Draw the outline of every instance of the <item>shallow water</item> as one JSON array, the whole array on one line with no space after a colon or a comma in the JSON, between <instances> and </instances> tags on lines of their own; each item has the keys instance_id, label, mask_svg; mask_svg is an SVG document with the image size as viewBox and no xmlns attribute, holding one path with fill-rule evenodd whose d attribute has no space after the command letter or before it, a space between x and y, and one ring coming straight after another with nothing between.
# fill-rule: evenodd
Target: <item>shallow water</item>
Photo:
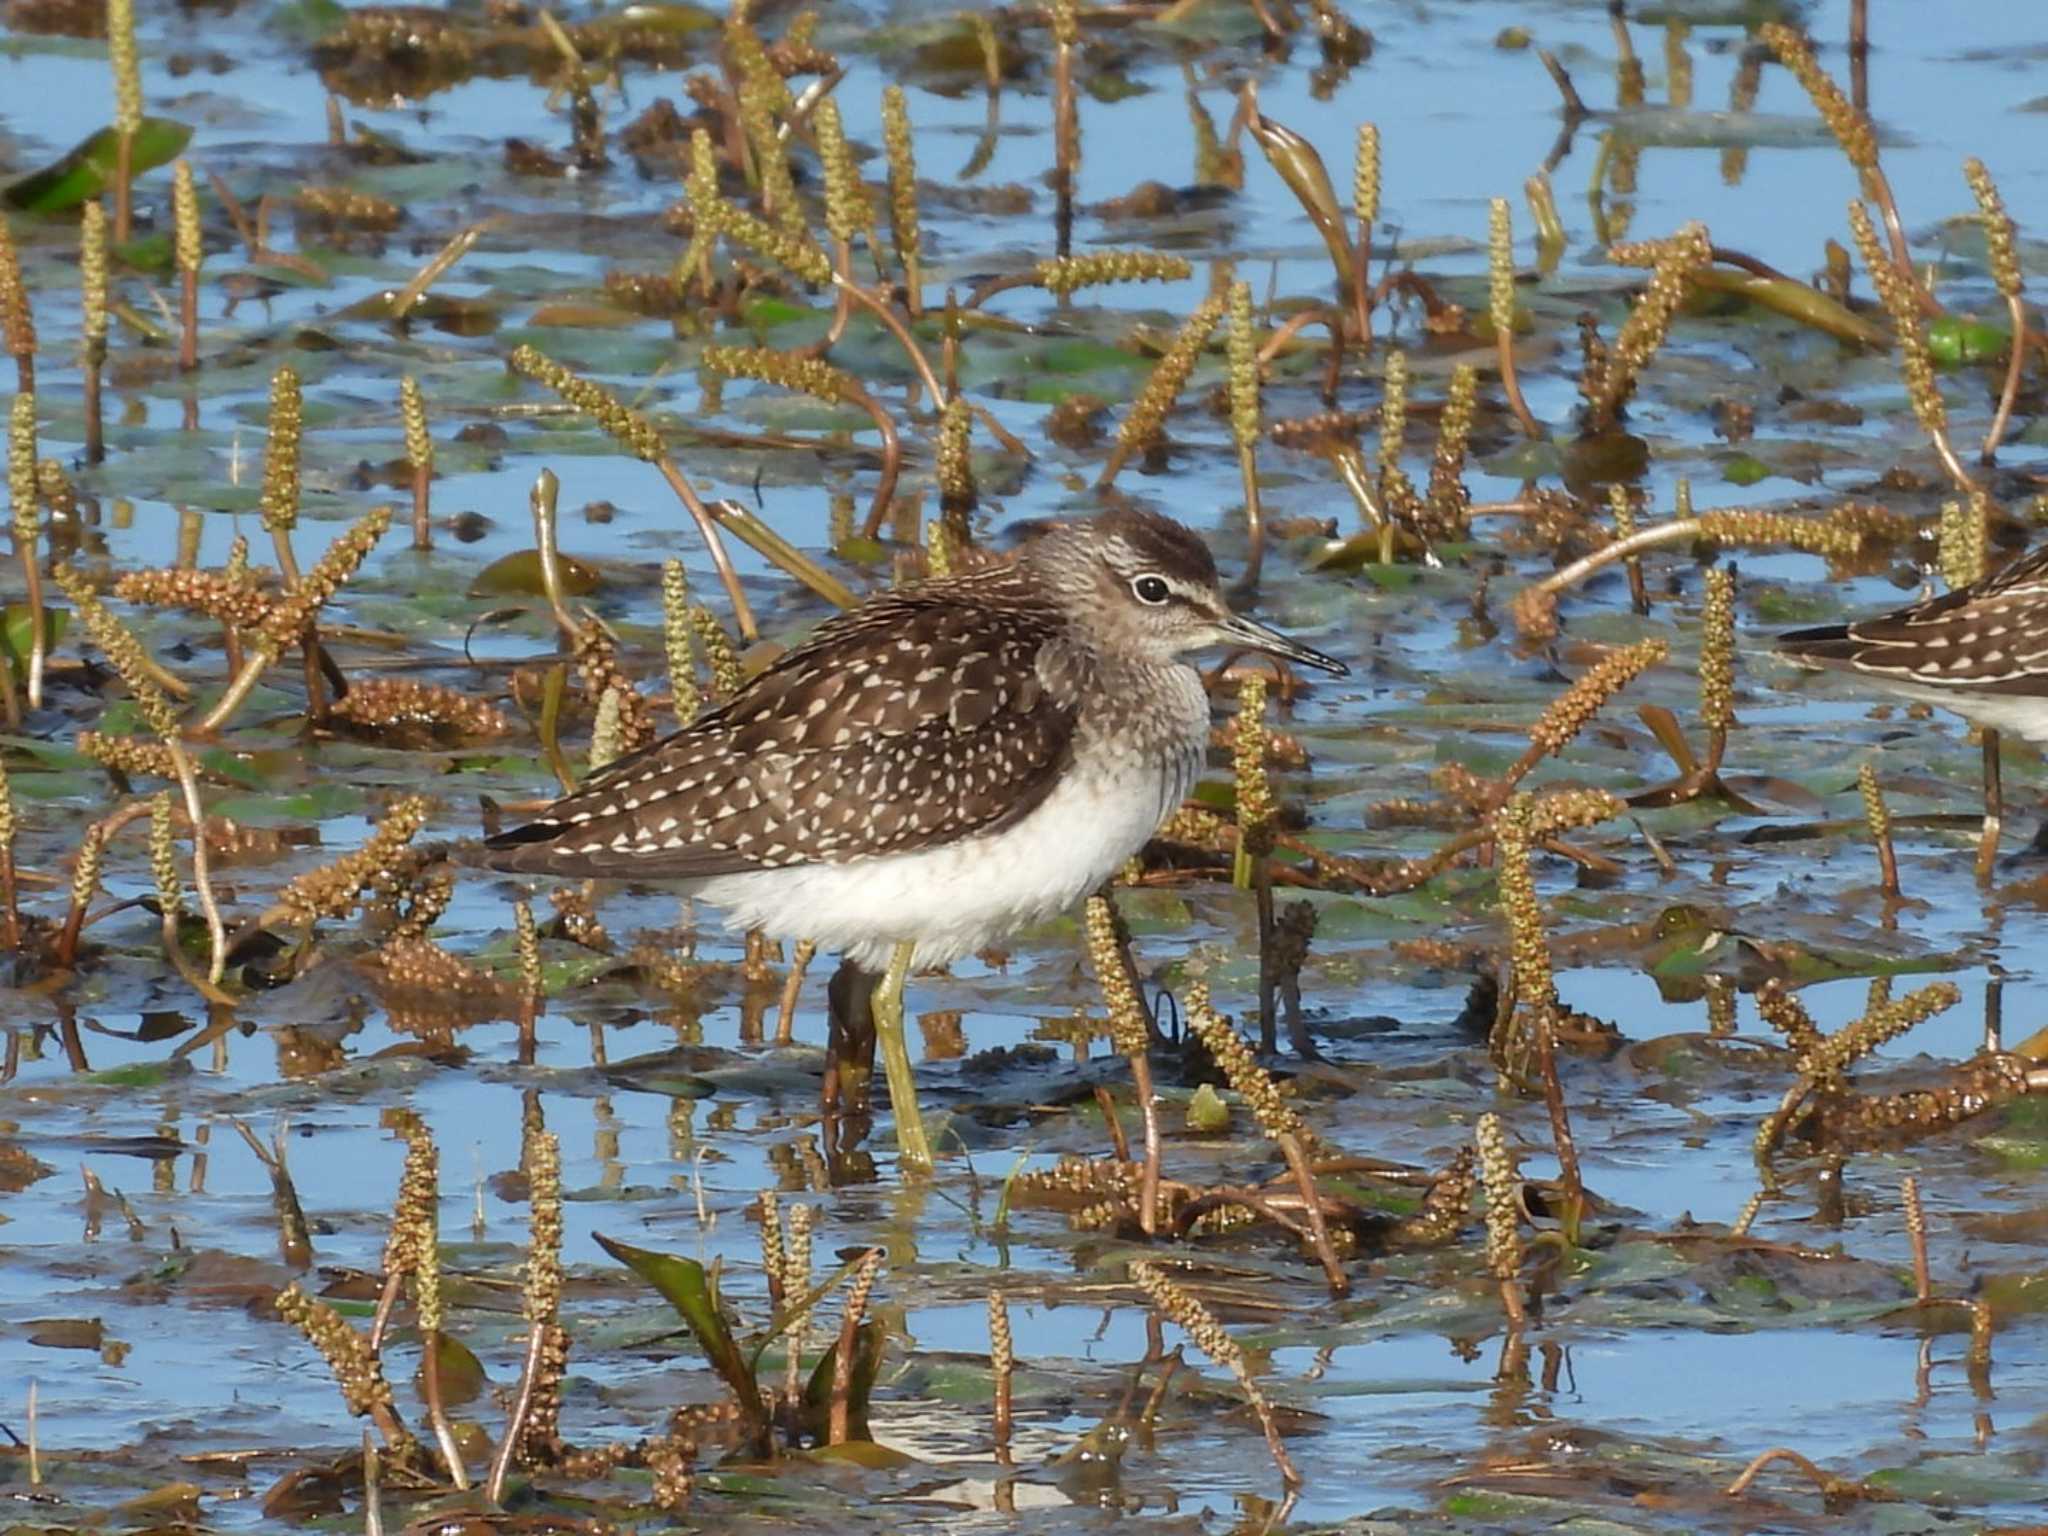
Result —
<instances>
[{"instance_id":1,"label":"shallow water","mask_svg":"<svg viewBox=\"0 0 2048 1536\"><path fill-rule=\"evenodd\" d=\"M758 1191L821 1205L820 1249L889 1251L879 1297L894 1338L873 1429L915 1462L890 1471L801 1466L765 1488L707 1473L687 1521L822 1529L1093 1530L1115 1506L1162 1529L1263 1529L1279 1482L1227 1376L1204 1366L1163 1407L1106 1487L1048 1459L1119 1410L1148 1345L1146 1316L1122 1273L1137 1249L1019 1208L996 1230L1002 1181L1107 1141L1084 1084L1122 1081L1120 1065L994 1077L927 1049L927 1106L953 1115L929 1184L904 1184L885 1122L871 1175L832 1182L815 1146L821 963L802 991L795 1048L765 1047L731 970L666 1001L630 976L555 991L540 1022L538 1062L523 1067L511 1023L465 1029L448 1063L402 1053L410 1037L345 958L361 945L345 924L328 961L279 991L250 993L232 1029L190 1050L206 1009L162 962L152 917L131 909L91 928L98 962L62 986L0 991L22 1060L0 1091L0 1133L53 1171L0 1198L0 1425L22 1435L33 1381L40 1446L53 1459L50 1506L15 1505L17 1518L63 1524L174 1478L203 1488L198 1523L243 1530L263 1522L252 1497L310 1453L356 1443L350 1420L312 1350L267 1308L290 1275L277 1256L270 1176L229 1122L281 1133L319 1266L308 1284L378 1271L404 1148L388 1127L395 1109L415 1112L440 1143L451 1271L505 1286L526 1231L524 1192L497 1179L518 1163L522 1095L562 1138L576 1353L564 1428L579 1444L642 1434L675 1402L716 1392L672 1316L623 1277L592 1233L726 1263L725 1292L756 1323L767 1317L752 1213ZM1816 1203L1815 1165L1791 1158L1759 1250L1693 1241L1683 1220L1733 1220L1757 1185L1749 1147L1791 1079L1784 1063L1636 1049L1707 1028L1706 1005L1657 975L1645 943L1558 960L1561 994L1614 1023L1621 1049L1564 1068L1589 1187L1609 1205L1529 1333L1529 1380L1503 1373L1476 1228L1454 1250L1355 1261L1353 1296L1331 1303L1315 1270L1283 1240L1210 1242L1188 1249L1271 1391L1296 1411L1289 1443L1307 1481L1297 1529L1373 1515L1386 1529L1972 1529L2035 1519L2048 1492L2048 1339L2040 1321L2042 1118L2023 1103L1963 1132L1850 1162L1837 1222ZM639 319L614 330L539 323L555 301L591 301L605 272L666 269L681 246L655 219L680 189L621 162L601 178L511 176L508 135L561 147L544 82L480 78L400 106L346 115L427 157L408 167L359 167L326 148L326 101L290 17L258 7L144 10L150 110L197 128L189 154L251 203L332 180L403 202L409 219L380 251L325 252L328 280L243 300L229 315L210 287L192 431L176 376L116 383L111 454L76 473L98 516L82 549L115 569L169 563L195 510L198 561L209 568L248 533L265 558L254 508L270 369L289 360L306 378L304 554L386 493L357 475L399 454L397 378L429 387L437 515L481 514L427 556L392 535L328 615L398 636L428 676L461 681L464 648L499 669L553 654L538 616L469 631L501 599L467 595L482 567L533 544L525 494L538 471L563 479L563 545L609 579L594 601L659 687L657 565L679 556L699 594L717 594L703 549L653 471L518 381L501 359L522 340L613 384L662 422L689 473L821 551L838 492L865 506L873 467L848 455L761 454L698 441L702 429L848 431L857 423L776 391L730 384L705 411L694 342ZM1697 906L1733 957L1744 940L1789 941L1841 962L1801 994L1823 1029L1864 1011L1868 976L1907 965L1901 991L1940 974L1962 990L1960 1006L1883 1050L1873 1073L1914 1082L1979 1045L1990 982L2017 1043L2048 1016L2038 865L2009 864L1991 895L1968 872L1968 832L1900 831L1906 905L1878 893L1860 832L1785 844L1748 835L1823 818L1858 819L1857 767L1874 758L1896 813L1970 812L1978 753L1957 721L1879 710L1852 683L1809 680L1767 656L1770 617L1897 604L1883 569L1833 580L1817 558L1743 557L1736 775L1769 776L1806 799L1759 815L1697 805L1639 814L1588 836L1624 873L1606 890L1575 890L1565 865L1540 870L1560 943ZM1140 25L1101 33L1083 94L1083 205L1194 176L1182 60L1219 128L1255 78L1262 109L1318 145L1341 186L1356 124L1371 119L1384 139L1383 244L1483 310L1487 199L1520 194L1562 127L1534 53L1495 46L1507 26L1559 54L1591 107L1613 101L1615 42L1604 5L1473 3L1372 9L1373 56L1319 99L1307 34L1287 59L1218 0L1169 37ZM1363 856L1418 855L1444 834L1372 827L1369 806L1424 792L1444 761L1497 771L1547 700L1586 667L1586 642L1673 638L1674 661L1636 683L1560 762L1538 772L1629 791L1668 776L1634 706L1662 704L1691 729L1699 579L1694 561L1650 557L1655 610L1638 618L1618 577L1568 597L1553 655L1463 631L1477 574L1498 550L1492 606L1548 567L1494 519L1449 568L1386 584L1308 569L1313 540L1280 540L1268 556L1262 614L1355 663L1279 722L1307 745L1313 767L1282 781L1328 847ZM1753 116L1722 110L1751 7L1680 6L1693 75L1690 109L1668 108L1663 14L1631 16L1653 108L1581 124L1552 172L1569 237L1562 266L1522 294L1540 328L1522 352L1534 412L1563 432L1577 403L1572 317L1597 306L1610 336L1632 275L1604 260L1584 188L1602 135L1637 133L1644 148L1630 233L1704 220L1719 243L1804 276L1842 238L1851 172L1786 71L1767 69ZM1458 1025L1471 977L1419 964L1395 946L1425 936L1499 952L1490 882L1447 880L1389 901L1333 895L1304 977L1310 1019L1334 1064L1312 1075L1311 1119L1330 1146L1433 1168L1491 1107L1507 1117L1531 1177L1554 1171L1541 1104L1496 1095L1484 1048ZM1702 506L1859 495L1902 460L1930 462L1891 363L1755 316L1684 321L1645 377L1630 428L1654 446L1642 485L1657 516L1688 476ZM1964 154L1984 157L2025 235L2048 209L2041 18L2015 4L1941 7L1938 26L1878 9L1870 93L1907 229L1955 308L1992 313L1972 241L1944 231L1969 208ZM950 12L828 8L819 35L850 67L838 92L856 142L879 143L879 95L906 78L922 175L939 184L1018 184L1028 214L928 210L929 294L1028 264L1050 248L1052 150L1044 70L1006 87L984 169L963 179L986 117L985 96L918 72L907 49ZM431 837L477 830L478 796L524 800L553 786L525 728L500 752L425 754L325 741L217 808L255 825L316 826L319 846L229 875L235 908L356 845L394 792L428 786ZM1103 291L1060 313L1041 292L1002 295L993 310L1046 331L1115 343L1134 319L1172 325L1232 258L1261 298L1329 289L1328 260L1298 204L1247 145L1247 181L1221 205L1163 221L1082 215L1075 247L1161 245L1196 260L1192 279ZM1078 386L1122 404L1142 363L1060 374L1034 340L972 335L962 354L968 390L1039 457L1022 470L977 433L989 539L1027 518L1086 511L1099 455L1044 437L1046 398ZM913 1014L958 1010L968 1050L1028 1044L1042 1023L1095 1000L1071 922L1021 936L1005 963L914 979ZM26 170L101 127L110 109L100 46L0 32L0 164ZM1205 973L1240 1019L1256 1004L1250 899L1213 880L1129 898L1141 963L1165 986ZM62 884L78 824L114 803L103 777L47 753L96 712L73 693L9 741L24 861ZM74 460L81 442L69 225L16 219L43 342L42 452ZM1125 475L1121 487L1243 557L1241 499L1226 426L1187 403L1168 475ZM1989 1294L1997 1312L1992 1373L1973 1383L1963 1333L1934 1334L1912 1312L1898 1178L1916 1174L1929 1206L1937 1288ZM476 219L500 220L434 293L481 302L490 334L464 337L348 315ZM1828 1517L1810 1487L1776 1472L1750 1502L1719 1493L1752 1454L1795 1446L1833 1473L1873 1477L1901 1498ZM1021 1361L1015 1470L987 1451L984 1295L1010 1296ZM739 955L710 914L638 887L605 894L612 933ZM1182 1133L1187 1085L1168 1073L1169 1172L1265 1176L1274 1162L1240 1117L1231 1137ZM1349 499L1319 460L1268 449L1266 515L1357 526ZM513 881L466 874L435 938L461 955L508 952ZM787 637L823 616L822 605L745 549L735 550L767 634ZM516 1375L512 1314L457 1301L455 1324L498 1385ZM1708 406L1722 396L1757 406L1758 438L1742 450L1781 470L1737 486L1722 479L1739 450L1714 437ZM1505 500L1523 483L1496 411L1466 480L1475 502ZM297 751L293 677L257 696L236 736ZM2021 846L2044 782L2034 749L2008 743L2009 852ZM1460 353L1431 349L1413 306L1391 316L1427 401ZM862 327L833 355L901 398L902 361ZM2001 459L2009 505L2032 493L2039 429L2024 412ZM1982 431L1992 370L1944 377L1960 442ZM1777 408L1786 385L1863 406L1853 426L1796 422ZM40 1319L96 1317L119 1349L58 1349L36 1341ZM1316 368L1286 363L1266 392L1273 417L1315 409ZM607 125L677 88L676 76L627 67ZM1842 73L1847 3L1792 7ZM173 664L210 685L216 648L187 652L174 619L144 625ZM210 195L208 283L248 264ZM150 889L138 847L109 867L109 896ZM25 1458L0 1445L9 1496L27 1498ZM120 1192L119 1210L92 1211L79 1172ZM233 64L173 75L173 57L217 50ZM709 1099L634 1059L709 1078ZM1410 429L1410 471L1426 473L1428 429ZM500 424L489 447L454 441L463 426ZM1938 494L1899 493L1891 504L1931 516ZM146 214L162 216L165 173L143 184ZM1661 877L1638 827L1659 838L1675 869ZM821 330L821 314L775 332L778 345ZM1724 179L1723 149L1751 145L1738 179ZM248 1468L175 1458L248 1450ZM1771 1040L1745 994L1737 1028Z\"/></svg>"}]
</instances>

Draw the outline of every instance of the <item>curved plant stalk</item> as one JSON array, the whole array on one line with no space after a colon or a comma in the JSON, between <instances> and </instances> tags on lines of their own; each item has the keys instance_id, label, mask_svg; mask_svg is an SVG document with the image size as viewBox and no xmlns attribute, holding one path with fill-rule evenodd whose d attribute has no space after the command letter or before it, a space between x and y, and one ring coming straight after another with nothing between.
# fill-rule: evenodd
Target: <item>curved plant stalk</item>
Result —
<instances>
[{"instance_id":1,"label":"curved plant stalk","mask_svg":"<svg viewBox=\"0 0 2048 1536\"><path fill-rule=\"evenodd\" d=\"M859 599L854 592L811 557L792 544L749 508L728 499L706 502L707 509L720 527L728 530L763 556L792 575L824 599L842 609L858 605Z\"/></svg>"},{"instance_id":2,"label":"curved plant stalk","mask_svg":"<svg viewBox=\"0 0 2048 1536\"><path fill-rule=\"evenodd\" d=\"M1348 311L1358 302L1355 246L1323 160L1312 144L1299 134L1259 113L1255 86L1248 81L1241 94L1242 119L1272 167L1298 199L1327 247L1337 279L1341 310Z\"/></svg>"},{"instance_id":3,"label":"curved plant stalk","mask_svg":"<svg viewBox=\"0 0 2048 1536\"><path fill-rule=\"evenodd\" d=\"M507 359L514 370L541 383L594 420L637 457L657 468L690 514L704 540L734 613L734 620L748 644L758 638L758 628L738 576L718 532L717 524L699 495L668 454L653 423L642 414L626 407L609 391L527 345L521 345Z\"/></svg>"},{"instance_id":4,"label":"curved plant stalk","mask_svg":"<svg viewBox=\"0 0 2048 1536\"><path fill-rule=\"evenodd\" d=\"M904 351L934 403L944 402L947 396L928 360L905 325L889 304L864 287L835 272L831 280L845 289L853 300L869 310L890 332Z\"/></svg>"},{"instance_id":5,"label":"curved plant stalk","mask_svg":"<svg viewBox=\"0 0 2048 1536\"><path fill-rule=\"evenodd\" d=\"M1316 307L1299 311L1274 330L1258 350L1257 361L1261 367L1269 364L1292 343L1301 330L1312 324L1321 324L1330 332L1332 347L1341 350L1342 317L1333 310Z\"/></svg>"},{"instance_id":6,"label":"curved plant stalk","mask_svg":"<svg viewBox=\"0 0 2048 1536\"><path fill-rule=\"evenodd\" d=\"M1988 466L1995 463L1996 452L2008 428L2016 401L2023 369L2025 350L2029 340L2025 305L2019 293L2005 294L2012 339L2010 345L2006 372L1995 411L1980 452L1980 463Z\"/></svg>"},{"instance_id":7,"label":"curved plant stalk","mask_svg":"<svg viewBox=\"0 0 2048 1536\"><path fill-rule=\"evenodd\" d=\"M176 770L186 812L192 828L193 842L193 883L208 928L210 957L207 981L217 989L224 973L227 951L225 924L211 883L204 814L191 761L181 742L174 737L166 737L165 742Z\"/></svg>"},{"instance_id":8,"label":"curved plant stalk","mask_svg":"<svg viewBox=\"0 0 2048 1536\"><path fill-rule=\"evenodd\" d=\"M499 221L493 216L463 229L443 246L392 299L388 313L392 321L403 321L428 290L458 262L474 248L477 242Z\"/></svg>"},{"instance_id":9,"label":"curved plant stalk","mask_svg":"<svg viewBox=\"0 0 2048 1536\"><path fill-rule=\"evenodd\" d=\"M504 1487L534 1402L537 1381L547 1340L547 1324L536 1322L530 1328L517 1391L485 1483L485 1498L493 1507L502 1506Z\"/></svg>"},{"instance_id":10,"label":"curved plant stalk","mask_svg":"<svg viewBox=\"0 0 2048 1536\"><path fill-rule=\"evenodd\" d=\"M1825 1471L1803 1454L1788 1447L1777 1446L1760 1453L1723 1492L1727 1497L1738 1497L1744 1494L1765 1468L1775 1461L1788 1461L1809 1478L1832 1507L1851 1500L1880 1499L1888 1496L1870 1485L1841 1478Z\"/></svg>"},{"instance_id":11,"label":"curved plant stalk","mask_svg":"<svg viewBox=\"0 0 2048 1536\"><path fill-rule=\"evenodd\" d=\"M2027 342L2027 328L2023 297L2023 275L2017 252L2017 231L1989 171L1981 161L1973 157L1964 162L1964 175L1978 204L1986 238L1988 263L1995 282L2007 306L2011 333L2006 372L1997 406L1980 454L1980 462L1990 466L2011 416L2018 389Z\"/></svg>"},{"instance_id":12,"label":"curved plant stalk","mask_svg":"<svg viewBox=\"0 0 2048 1536\"><path fill-rule=\"evenodd\" d=\"M557 531L560 480L551 469L542 468L529 491L529 502L534 528L537 559L544 597L560 630L573 640L580 627L567 606L561 571Z\"/></svg>"},{"instance_id":13,"label":"curved plant stalk","mask_svg":"<svg viewBox=\"0 0 2048 1536\"><path fill-rule=\"evenodd\" d=\"M718 521L672 459L664 455L656 461L656 467L697 524L711 554L714 566L732 606L734 621L744 642L750 644L759 639L759 629L735 568L718 535Z\"/></svg>"},{"instance_id":14,"label":"curved plant stalk","mask_svg":"<svg viewBox=\"0 0 2048 1536\"><path fill-rule=\"evenodd\" d=\"M1494 198L1490 205L1489 238L1490 266L1489 315L1495 335L1497 361L1503 387L1509 406L1525 435L1534 441L1544 435L1530 410L1520 388L1513 350L1515 309L1513 291L1512 222L1511 209L1506 199Z\"/></svg>"}]
</instances>

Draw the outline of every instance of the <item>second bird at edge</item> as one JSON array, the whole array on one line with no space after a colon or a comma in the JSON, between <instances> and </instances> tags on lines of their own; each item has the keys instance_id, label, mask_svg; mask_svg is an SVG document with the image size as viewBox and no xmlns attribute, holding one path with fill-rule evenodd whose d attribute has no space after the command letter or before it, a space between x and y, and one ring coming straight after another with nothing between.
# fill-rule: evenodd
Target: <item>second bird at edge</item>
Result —
<instances>
[{"instance_id":1,"label":"second bird at edge","mask_svg":"<svg viewBox=\"0 0 2048 1536\"><path fill-rule=\"evenodd\" d=\"M1144 510L1124 510L1053 527L1025 544L1013 560L883 593L834 618L685 729L610 765L534 820L487 840L482 862L506 872L671 879L725 912L727 928L813 942L878 972L900 942L913 942L915 966L945 965L1076 903L1138 851L1190 791L1205 758L1210 702L1187 654L1223 645L1246 648L1341 675L1345 664L1229 610L1207 545L1178 522Z\"/></svg>"},{"instance_id":2,"label":"second bird at edge","mask_svg":"<svg viewBox=\"0 0 2048 1536\"><path fill-rule=\"evenodd\" d=\"M1790 660L1809 667L1855 671L1894 695L1945 707L1982 726L2036 742L2048 741L2048 545L2043 545L1982 579L1938 596L1861 620L1779 634L1775 647Z\"/></svg>"}]
</instances>

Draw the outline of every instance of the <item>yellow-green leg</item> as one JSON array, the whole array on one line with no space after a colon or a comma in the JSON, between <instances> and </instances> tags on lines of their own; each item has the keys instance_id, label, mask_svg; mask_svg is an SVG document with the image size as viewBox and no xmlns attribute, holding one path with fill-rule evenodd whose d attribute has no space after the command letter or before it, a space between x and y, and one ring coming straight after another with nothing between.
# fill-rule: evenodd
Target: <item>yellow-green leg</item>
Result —
<instances>
[{"instance_id":1,"label":"yellow-green leg","mask_svg":"<svg viewBox=\"0 0 2048 1536\"><path fill-rule=\"evenodd\" d=\"M2002 786L1999 733L1985 728L1982 732L1984 793L1984 817L1975 867L1978 884L1987 886L1992 883L2002 824Z\"/></svg>"},{"instance_id":2,"label":"yellow-green leg","mask_svg":"<svg viewBox=\"0 0 2048 1536\"><path fill-rule=\"evenodd\" d=\"M913 940L897 944L885 973L873 994L872 1011L890 1096L900 1162L908 1170L922 1173L932 1169L932 1159L917 1097L907 1045L904 1016L904 992L914 950Z\"/></svg>"}]
</instances>

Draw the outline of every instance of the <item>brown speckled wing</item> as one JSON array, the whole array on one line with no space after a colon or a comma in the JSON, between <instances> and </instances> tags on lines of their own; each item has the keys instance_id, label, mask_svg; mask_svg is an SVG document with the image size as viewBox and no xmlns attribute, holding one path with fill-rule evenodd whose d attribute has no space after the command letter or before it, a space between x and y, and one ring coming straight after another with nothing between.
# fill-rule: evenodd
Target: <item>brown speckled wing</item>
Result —
<instances>
[{"instance_id":1,"label":"brown speckled wing","mask_svg":"<svg viewBox=\"0 0 2048 1536\"><path fill-rule=\"evenodd\" d=\"M1051 607L1028 601L1009 574L998 570L884 596L831 621L693 726L614 764L534 821L489 840L484 862L508 871L688 878L908 852L1010 824L1043 800L1064 766L1075 730L1077 694L1061 661L1060 617Z\"/></svg>"},{"instance_id":2,"label":"brown speckled wing","mask_svg":"<svg viewBox=\"0 0 2048 1536\"><path fill-rule=\"evenodd\" d=\"M1782 635L1778 647L1806 661L1838 665L1931 688L1952 687L1981 693L2048 694L2048 546L2042 546L1969 587L1869 619Z\"/></svg>"}]
</instances>

